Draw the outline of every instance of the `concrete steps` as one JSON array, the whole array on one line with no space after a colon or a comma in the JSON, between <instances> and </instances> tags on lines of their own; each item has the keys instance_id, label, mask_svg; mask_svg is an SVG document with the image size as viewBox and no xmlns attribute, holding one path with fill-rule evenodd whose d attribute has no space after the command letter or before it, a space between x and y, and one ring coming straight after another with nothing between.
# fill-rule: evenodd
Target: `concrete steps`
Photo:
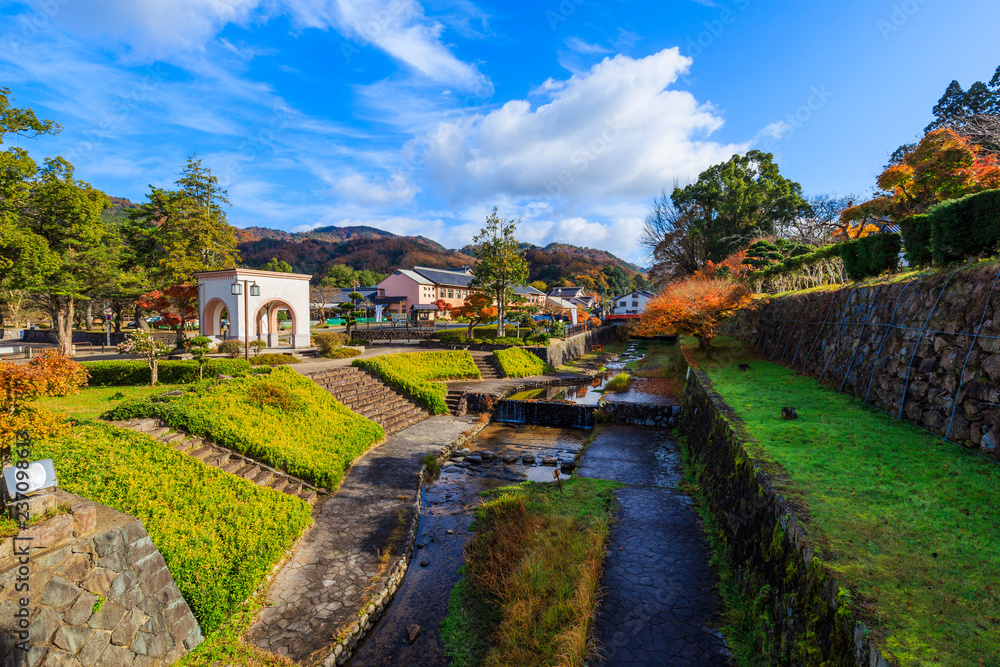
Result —
<instances>
[{"instance_id":1,"label":"concrete steps","mask_svg":"<svg viewBox=\"0 0 1000 667\"><path fill-rule=\"evenodd\" d=\"M473 354L473 358L481 374L483 380L498 379L505 377L495 359L493 354L483 355Z\"/></svg>"},{"instance_id":2,"label":"concrete steps","mask_svg":"<svg viewBox=\"0 0 1000 667\"><path fill-rule=\"evenodd\" d=\"M420 421L428 416L427 411L390 386L363 370L350 366L312 374L308 377L325 389L339 402L352 411L365 417L381 425L388 436L393 434Z\"/></svg>"},{"instance_id":3,"label":"concrete steps","mask_svg":"<svg viewBox=\"0 0 1000 667\"><path fill-rule=\"evenodd\" d=\"M450 413L455 416L461 416L459 413L461 405L461 400L466 393L462 390L449 389L448 393L446 394L445 401Z\"/></svg>"},{"instance_id":4,"label":"concrete steps","mask_svg":"<svg viewBox=\"0 0 1000 667\"><path fill-rule=\"evenodd\" d=\"M320 494L328 494L325 490L319 489L302 480L270 467L229 449L208 442L203 438L184 433L173 429L156 419L145 418L111 422L115 425L149 435L178 450L224 472L243 478L257 485L271 488L299 498L312 505Z\"/></svg>"}]
</instances>

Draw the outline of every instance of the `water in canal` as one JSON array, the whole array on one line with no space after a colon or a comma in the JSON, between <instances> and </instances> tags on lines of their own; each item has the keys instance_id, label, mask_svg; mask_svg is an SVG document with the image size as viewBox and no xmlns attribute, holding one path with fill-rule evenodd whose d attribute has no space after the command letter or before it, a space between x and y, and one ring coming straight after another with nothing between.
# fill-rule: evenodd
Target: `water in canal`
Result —
<instances>
[{"instance_id":1,"label":"water in canal","mask_svg":"<svg viewBox=\"0 0 1000 667\"><path fill-rule=\"evenodd\" d=\"M471 452L486 451L497 457L484 456L481 463L459 461L460 456L444 466L439 479L425 486L423 493L423 505L414 552L405 580L385 615L363 643L350 664L354 667L382 667L397 666L446 667L448 663L438 628L446 615L449 595L459 578L458 569L464 562L464 546L473 534L469 530L473 510L482 500L479 492L528 480L551 481L555 466L541 464L544 457L552 457L561 462L571 462L589 434L586 430L503 424L490 424L469 445ZM408 642L408 627L419 624L422 632L412 645ZM525 456L534 458L534 463L525 463Z\"/></svg>"}]
</instances>

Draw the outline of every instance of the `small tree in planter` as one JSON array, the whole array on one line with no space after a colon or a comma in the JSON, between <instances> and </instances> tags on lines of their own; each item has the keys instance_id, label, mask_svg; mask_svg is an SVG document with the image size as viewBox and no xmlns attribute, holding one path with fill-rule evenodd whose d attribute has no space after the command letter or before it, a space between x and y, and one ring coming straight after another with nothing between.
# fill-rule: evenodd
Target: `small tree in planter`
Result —
<instances>
[{"instance_id":1,"label":"small tree in planter","mask_svg":"<svg viewBox=\"0 0 1000 667\"><path fill-rule=\"evenodd\" d=\"M186 341L185 345L198 363L199 367L199 380L203 379L203 367L207 360L207 356L210 352L212 344L212 340L204 336L199 336Z\"/></svg>"},{"instance_id":2,"label":"small tree in planter","mask_svg":"<svg viewBox=\"0 0 1000 667\"><path fill-rule=\"evenodd\" d=\"M123 354L128 354L145 359L151 371L151 386L156 386L158 379L158 364L159 358L170 352L172 348L158 341L147 331L138 330L128 333L125 341L117 346L118 351Z\"/></svg>"},{"instance_id":3,"label":"small tree in planter","mask_svg":"<svg viewBox=\"0 0 1000 667\"><path fill-rule=\"evenodd\" d=\"M268 344L263 340L257 339L249 342L249 347L252 352L254 356L258 356L262 350L266 348Z\"/></svg>"}]
</instances>

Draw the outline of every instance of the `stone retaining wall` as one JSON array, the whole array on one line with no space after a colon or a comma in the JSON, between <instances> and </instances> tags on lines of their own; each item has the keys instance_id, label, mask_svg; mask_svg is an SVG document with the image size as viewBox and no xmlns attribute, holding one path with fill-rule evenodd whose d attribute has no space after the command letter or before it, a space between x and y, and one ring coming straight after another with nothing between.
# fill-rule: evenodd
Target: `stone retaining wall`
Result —
<instances>
[{"instance_id":1,"label":"stone retaining wall","mask_svg":"<svg viewBox=\"0 0 1000 667\"><path fill-rule=\"evenodd\" d=\"M156 546L152 542L139 519L58 490L58 503L70 505L71 513L55 516L20 532L16 540L3 540L0 562L0 652L7 665L137 666L171 665L204 639L197 623ZM18 616L22 596L28 599L29 618L27 652L18 649ZM31 545L27 565L17 558L12 547ZM29 590L17 590L27 567Z\"/></svg>"},{"instance_id":2,"label":"stone retaining wall","mask_svg":"<svg viewBox=\"0 0 1000 667\"><path fill-rule=\"evenodd\" d=\"M857 621L847 606L849 598L822 559L795 510L788 507L768 474L769 465L745 445L751 438L743 423L713 390L709 378L688 358L689 372L684 394L684 431L709 508L724 535L725 548L740 590L756 592L754 603L747 606L759 624L768 623L764 651L768 664L833 665L840 667L889 667L892 663L886 660L862 623Z\"/></svg>"},{"instance_id":3,"label":"stone retaining wall","mask_svg":"<svg viewBox=\"0 0 1000 667\"><path fill-rule=\"evenodd\" d=\"M618 340L615 325L605 325L565 339L561 341L552 343L547 347L524 347L554 368L559 367L590 352L594 345L602 345Z\"/></svg>"},{"instance_id":4,"label":"stone retaining wall","mask_svg":"<svg viewBox=\"0 0 1000 667\"><path fill-rule=\"evenodd\" d=\"M414 511L407 533L405 546L402 554L382 581L381 587L374 592L368 606L346 633L339 643L334 644L331 651L321 663L322 667L331 667L343 665L350 660L358 646L372 629L387 609L398 590L402 586L414 549L422 508L422 490L428 474L427 466L423 465L417 475ZM454 452L460 449L485 427L490 422L481 422L472 426L463 436L443 447L436 457L439 463L448 460Z\"/></svg>"},{"instance_id":5,"label":"stone retaining wall","mask_svg":"<svg viewBox=\"0 0 1000 667\"><path fill-rule=\"evenodd\" d=\"M678 425L683 411L680 406L646 404L622 402L603 402L602 407L602 412L615 423L663 427L674 427Z\"/></svg>"},{"instance_id":6,"label":"stone retaining wall","mask_svg":"<svg viewBox=\"0 0 1000 667\"><path fill-rule=\"evenodd\" d=\"M832 388L852 394L867 403L1000 461L1000 316L1000 290L996 264L951 272L940 272L907 282L817 292L772 299L753 311L741 311L728 324L725 332L750 343L761 356L816 377Z\"/></svg>"}]
</instances>

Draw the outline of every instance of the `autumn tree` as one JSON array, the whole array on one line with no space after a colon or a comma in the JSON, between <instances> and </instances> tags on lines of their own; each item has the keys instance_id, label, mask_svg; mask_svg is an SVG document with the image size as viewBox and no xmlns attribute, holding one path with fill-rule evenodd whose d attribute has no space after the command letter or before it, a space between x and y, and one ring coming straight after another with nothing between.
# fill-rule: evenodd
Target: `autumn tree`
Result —
<instances>
[{"instance_id":1,"label":"autumn tree","mask_svg":"<svg viewBox=\"0 0 1000 667\"><path fill-rule=\"evenodd\" d=\"M983 154L980 148L950 128L932 130L913 148L905 152L878 177L877 182L882 192L872 199L843 211L840 222L845 237L858 238L851 230L864 230L865 221L874 218L899 220L922 213L935 204L984 190L1000 188L1000 166L995 156Z\"/></svg>"},{"instance_id":2,"label":"autumn tree","mask_svg":"<svg viewBox=\"0 0 1000 667\"><path fill-rule=\"evenodd\" d=\"M170 351L170 347L160 342L149 331L138 330L128 333L125 341L117 346L118 351L123 354L127 354L144 359L151 370L150 385L155 386L158 381L158 365L159 359Z\"/></svg>"},{"instance_id":3,"label":"autumn tree","mask_svg":"<svg viewBox=\"0 0 1000 667\"><path fill-rule=\"evenodd\" d=\"M698 340L699 348L711 355L711 344L723 321L737 310L749 304L751 300L750 292L743 283L723 278L692 277L670 284L654 299L648 303L637 328L637 335L648 336L671 334L692 335Z\"/></svg>"},{"instance_id":4,"label":"autumn tree","mask_svg":"<svg viewBox=\"0 0 1000 667\"><path fill-rule=\"evenodd\" d=\"M473 240L472 251L478 261L473 270L473 279L470 286L482 290L492 298L497 307L497 335L502 338L505 333L505 312L508 304L521 301L515 287L526 284L528 277L528 266L514 234L518 223L513 220L500 218L495 207L487 219L486 225Z\"/></svg>"},{"instance_id":5,"label":"autumn tree","mask_svg":"<svg viewBox=\"0 0 1000 667\"><path fill-rule=\"evenodd\" d=\"M80 386L85 383L88 375L83 366L53 350L46 350L23 365L0 361L0 446L8 445L19 431L26 431L34 438L48 437L60 429L64 419L31 404L36 399L43 396L61 396L78 393Z\"/></svg>"},{"instance_id":6,"label":"autumn tree","mask_svg":"<svg viewBox=\"0 0 1000 667\"><path fill-rule=\"evenodd\" d=\"M453 310L452 314L469 319L467 338L473 338L474 327L479 324L491 320L497 316L498 312L489 296L481 292L471 292L465 300L463 305Z\"/></svg>"}]
</instances>

